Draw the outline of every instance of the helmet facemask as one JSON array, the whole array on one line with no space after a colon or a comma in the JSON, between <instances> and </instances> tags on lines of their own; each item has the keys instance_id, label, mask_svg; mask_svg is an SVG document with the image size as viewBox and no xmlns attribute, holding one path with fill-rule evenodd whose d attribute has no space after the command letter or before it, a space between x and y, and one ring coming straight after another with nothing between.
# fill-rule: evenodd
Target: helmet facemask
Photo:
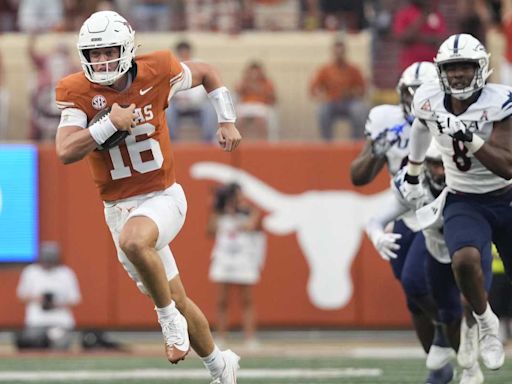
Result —
<instances>
[{"instance_id":1,"label":"helmet facemask","mask_svg":"<svg viewBox=\"0 0 512 384\"><path fill-rule=\"evenodd\" d=\"M483 88L490 73L487 70L487 62L484 58L479 60L467 60L453 61L446 63L438 64L437 66L442 89L443 89L444 93L448 94L459 100L465 100L469 98L478 91ZM450 84L447 73L446 68L447 65L457 63L457 62L462 63L470 62L474 64L475 68L474 76L469 85L461 89L453 88Z\"/></svg>"},{"instance_id":2,"label":"helmet facemask","mask_svg":"<svg viewBox=\"0 0 512 384\"><path fill-rule=\"evenodd\" d=\"M403 84L399 89L400 103L405 117L412 116L412 107L411 107L415 91L418 89L420 84L416 85L407 85Z\"/></svg>"},{"instance_id":3,"label":"helmet facemask","mask_svg":"<svg viewBox=\"0 0 512 384\"><path fill-rule=\"evenodd\" d=\"M88 19L84 23L80 31L77 45L83 71L89 81L103 85L110 85L120 78L131 68L133 60L135 56L135 46L134 41L135 33L126 20L117 13L110 11L102 11L94 14ZM89 55L90 50L110 47L119 47L119 58L114 59L102 62L91 62ZM99 65L107 65L108 71L94 71L93 67ZM115 70L109 69L115 65Z\"/></svg>"},{"instance_id":4,"label":"helmet facemask","mask_svg":"<svg viewBox=\"0 0 512 384\"><path fill-rule=\"evenodd\" d=\"M415 62L405 69L402 73L397 85L396 90L400 98L400 102L404 116L408 121L412 119L412 103L413 97L416 91L423 83L437 81L437 71L434 64L430 62Z\"/></svg>"},{"instance_id":5,"label":"helmet facemask","mask_svg":"<svg viewBox=\"0 0 512 384\"><path fill-rule=\"evenodd\" d=\"M446 39L441 45L434 61L436 65L440 81L440 85L444 93L450 95L459 100L465 100L469 98L484 87L487 80L492 72L489 68L489 59L490 55L480 41L471 35L467 34L455 34ZM450 84L446 68L449 65L453 65L458 63L472 63L475 67L473 78L468 85L464 84L464 88L455 88Z\"/></svg>"}]
</instances>

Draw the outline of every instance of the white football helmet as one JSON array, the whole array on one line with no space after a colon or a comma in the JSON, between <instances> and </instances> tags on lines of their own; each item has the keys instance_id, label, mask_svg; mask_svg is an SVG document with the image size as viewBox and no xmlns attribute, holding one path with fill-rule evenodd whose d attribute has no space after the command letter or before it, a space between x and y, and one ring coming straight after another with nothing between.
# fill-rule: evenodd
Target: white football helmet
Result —
<instances>
[{"instance_id":1,"label":"white football helmet","mask_svg":"<svg viewBox=\"0 0 512 384\"><path fill-rule=\"evenodd\" d=\"M481 42L470 34L456 34L451 36L442 43L434 60L439 74L441 86L444 92L460 100L465 100L479 90L483 88L488 78L492 72L489 68L489 59L490 55ZM463 89L455 89L451 87L448 81L446 72L443 65L454 62L471 62L475 63L477 67L474 78L469 86Z\"/></svg>"},{"instance_id":2,"label":"white football helmet","mask_svg":"<svg viewBox=\"0 0 512 384\"><path fill-rule=\"evenodd\" d=\"M127 21L117 13L112 11L101 11L92 14L84 23L81 28L79 33L77 45L83 70L86 76L89 81L103 85L111 85L131 68L133 60L135 56L135 47L134 45L135 33ZM90 61L88 50L98 48L113 47L117 45L120 49L120 56L118 59L95 63L96 64L107 64L109 69L114 63L119 62L115 70L108 70L104 72L95 72Z\"/></svg>"},{"instance_id":3,"label":"white football helmet","mask_svg":"<svg viewBox=\"0 0 512 384\"><path fill-rule=\"evenodd\" d=\"M427 150L425 157L425 165L424 169L425 177L427 181L431 188L439 192L446 186L445 177L445 173L440 171L439 167L442 166L442 156L439 150L435 140L433 140Z\"/></svg>"},{"instance_id":4,"label":"white football helmet","mask_svg":"<svg viewBox=\"0 0 512 384\"><path fill-rule=\"evenodd\" d=\"M396 90L400 97L400 103L406 117L411 115L411 107L412 99L417 88L424 83L434 81L438 81L438 78L436 66L430 62L415 62L404 70L397 84Z\"/></svg>"}]
</instances>

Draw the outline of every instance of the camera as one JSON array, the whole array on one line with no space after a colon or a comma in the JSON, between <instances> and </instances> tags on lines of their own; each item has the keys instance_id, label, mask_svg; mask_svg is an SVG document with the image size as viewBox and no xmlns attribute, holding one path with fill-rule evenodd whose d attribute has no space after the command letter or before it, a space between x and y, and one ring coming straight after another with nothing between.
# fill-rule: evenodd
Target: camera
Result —
<instances>
[{"instance_id":1,"label":"camera","mask_svg":"<svg viewBox=\"0 0 512 384\"><path fill-rule=\"evenodd\" d=\"M54 298L54 294L50 292L48 292L43 294L42 307L43 310L48 311L46 310L51 310L55 308Z\"/></svg>"}]
</instances>

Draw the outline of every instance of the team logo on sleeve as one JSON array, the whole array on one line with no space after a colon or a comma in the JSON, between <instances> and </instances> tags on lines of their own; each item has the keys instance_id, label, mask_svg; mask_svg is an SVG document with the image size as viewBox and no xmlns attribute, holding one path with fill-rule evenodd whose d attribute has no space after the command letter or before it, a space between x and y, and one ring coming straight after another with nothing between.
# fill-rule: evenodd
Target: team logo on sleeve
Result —
<instances>
[{"instance_id":1,"label":"team logo on sleeve","mask_svg":"<svg viewBox=\"0 0 512 384\"><path fill-rule=\"evenodd\" d=\"M102 95L95 95L92 99L92 107L97 110L101 110L106 107L107 103L106 98Z\"/></svg>"},{"instance_id":2,"label":"team logo on sleeve","mask_svg":"<svg viewBox=\"0 0 512 384\"><path fill-rule=\"evenodd\" d=\"M431 105L428 99L420 108L422 110L427 111L431 111Z\"/></svg>"},{"instance_id":3,"label":"team logo on sleeve","mask_svg":"<svg viewBox=\"0 0 512 384\"><path fill-rule=\"evenodd\" d=\"M502 104L501 108L504 110L507 110L511 108L512 106L512 92L509 91L507 97L508 97L506 101Z\"/></svg>"}]
</instances>

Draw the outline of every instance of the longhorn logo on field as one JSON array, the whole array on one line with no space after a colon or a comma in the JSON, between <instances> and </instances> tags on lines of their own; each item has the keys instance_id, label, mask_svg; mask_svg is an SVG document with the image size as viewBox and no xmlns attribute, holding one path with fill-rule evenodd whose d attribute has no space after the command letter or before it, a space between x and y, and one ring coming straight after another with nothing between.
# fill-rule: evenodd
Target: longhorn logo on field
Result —
<instances>
[{"instance_id":1,"label":"longhorn logo on field","mask_svg":"<svg viewBox=\"0 0 512 384\"><path fill-rule=\"evenodd\" d=\"M360 247L366 222L389 197L388 191L368 196L349 191L335 190L327 191L311 190L295 195L283 194L254 176L240 169L216 162L198 162L191 167L191 176L198 179L209 179L221 183L238 182L245 196L269 213L263 220L263 227L270 233L278 235L296 234L298 243L304 255L310 270L307 285L307 290L311 303L321 309L330 310L343 308L349 301L353 292L353 285L350 272L353 261Z\"/></svg>"}]
</instances>

